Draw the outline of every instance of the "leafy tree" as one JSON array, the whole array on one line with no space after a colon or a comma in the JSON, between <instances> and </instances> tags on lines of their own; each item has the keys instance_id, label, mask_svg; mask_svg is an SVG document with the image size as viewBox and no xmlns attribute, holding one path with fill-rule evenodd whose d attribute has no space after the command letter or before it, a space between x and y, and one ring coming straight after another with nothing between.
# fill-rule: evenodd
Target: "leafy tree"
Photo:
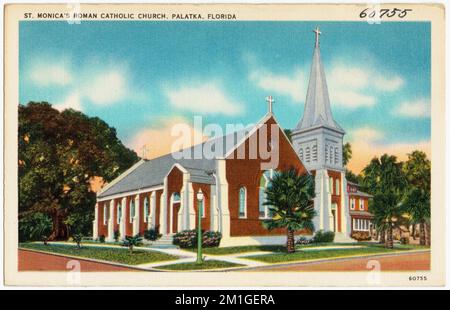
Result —
<instances>
[{"instance_id":1,"label":"leafy tree","mask_svg":"<svg viewBox=\"0 0 450 310\"><path fill-rule=\"evenodd\" d=\"M342 152L343 164L345 166L347 165L350 160L352 156L352 153L351 144L348 142L344 144Z\"/></svg>"},{"instance_id":2,"label":"leafy tree","mask_svg":"<svg viewBox=\"0 0 450 310\"><path fill-rule=\"evenodd\" d=\"M402 207L402 200L404 191L406 187L406 179L402 169L402 163L398 162L396 157L385 154L379 159L375 157L363 170L363 174L362 181L363 185L368 192L374 196L369 205L369 210L374 216L374 223L381 235L382 240L386 233L386 248L393 248L393 240L392 231L394 226L404 211Z\"/></svg>"},{"instance_id":3,"label":"leafy tree","mask_svg":"<svg viewBox=\"0 0 450 310\"><path fill-rule=\"evenodd\" d=\"M29 213L39 212L50 216L52 220L51 240L67 238L71 228L86 234L90 233L95 197L90 184L94 177L102 177L104 181L111 181L138 160L137 155L123 145L117 137L115 129L109 126L103 121L96 117L89 117L82 113L70 109L59 112L46 102L31 102L26 105L19 105L18 151L19 169L19 219Z\"/></svg>"},{"instance_id":4,"label":"leafy tree","mask_svg":"<svg viewBox=\"0 0 450 310\"><path fill-rule=\"evenodd\" d=\"M404 204L407 211L411 216L414 224L419 224L420 245L430 245L430 224L431 210L430 206L431 190L431 163L424 152L417 150L408 155L408 160L403 164L403 168L408 184L408 189L404 198Z\"/></svg>"},{"instance_id":5,"label":"leafy tree","mask_svg":"<svg viewBox=\"0 0 450 310\"><path fill-rule=\"evenodd\" d=\"M287 232L287 253L295 252L295 248L294 231L304 229L314 232L313 218L316 214L312 200L315 194L314 187L314 178L310 175L299 175L295 168L287 171L283 171L275 174L266 190L266 200L264 204L268 206L273 218L263 221L264 227L270 230L277 228L286 228Z\"/></svg>"},{"instance_id":6,"label":"leafy tree","mask_svg":"<svg viewBox=\"0 0 450 310\"><path fill-rule=\"evenodd\" d=\"M138 234L134 236L125 236L125 239L123 245L128 247L130 252L131 253L132 253L135 246L140 246L142 243L142 237Z\"/></svg>"},{"instance_id":7,"label":"leafy tree","mask_svg":"<svg viewBox=\"0 0 450 310\"><path fill-rule=\"evenodd\" d=\"M290 129L284 129L284 132L288 138L291 143L292 141L292 130Z\"/></svg>"}]
</instances>

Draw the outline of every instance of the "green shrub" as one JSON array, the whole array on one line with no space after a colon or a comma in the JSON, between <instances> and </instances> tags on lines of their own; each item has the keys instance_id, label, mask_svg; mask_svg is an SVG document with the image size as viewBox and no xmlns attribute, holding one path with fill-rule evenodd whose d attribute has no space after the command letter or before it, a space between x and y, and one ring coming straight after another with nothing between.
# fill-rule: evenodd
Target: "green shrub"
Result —
<instances>
[{"instance_id":1,"label":"green shrub","mask_svg":"<svg viewBox=\"0 0 450 310\"><path fill-rule=\"evenodd\" d=\"M409 244L409 237L401 237L400 239L400 243L403 244Z\"/></svg>"},{"instance_id":2,"label":"green shrub","mask_svg":"<svg viewBox=\"0 0 450 310\"><path fill-rule=\"evenodd\" d=\"M221 244L220 243L222 236L220 232L214 231L207 231L203 233L202 240L202 246L205 247L217 247Z\"/></svg>"},{"instance_id":3,"label":"green shrub","mask_svg":"<svg viewBox=\"0 0 450 310\"><path fill-rule=\"evenodd\" d=\"M136 236L125 236L125 241L124 239L123 245L129 248L130 252L133 252L134 247L142 245L142 237L138 234L134 235Z\"/></svg>"},{"instance_id":4,"label":"green shrub","mask_svg":"<svg viewBox=\"0 0 450 310\"><path fill-rule=\"evenodd\" d=\"M356 232L352 232L351 237L352 238L358 241L367 241L371 240L371 237L369 232L361 231L354 231Z\"/></svg>"},{"instance_id":5,"label":"green shrub","mask_svg":"<svg viewBox=\"0 0 450 310\"><path fill-rule=\"evenodd\" d=\"M312 240L313 243L329 243L334 241L335 233L332 231L326 231L320 230L316 232Z\"/></svg>"},{"instance_id":6,"label":"green shrub","mask_svg":"<svg viewBox=\"0 0 450 310\"><path fill-rule=\"evenodd\" d=\"M197 230L186 230L178 233L174 235L173 240L173 244L178 246L181 248L193 248L197 247ZM202 247L218 247L222 236L220 232L211 231L207 231L202 233Z\"/></svg>"},{"instance_id":7,"label":"green shrub","mask_svg":"<svg viewBox=\"0 0 450 310\"><path fill-rule=\"evenodd\" d=\"M105 243L105 236L104 235L100 235L99 238L99 242L101 243Z\"/></svg>"},{"instance_id":8,"label":"green shrub","mask_svg":"<svg viewBox=\"0 0 450 310\"><path fill-rule=\"evenodd\" d=\"M159 239L159 238L163 235L159 233L159 226L157 226L154 228L148 229L144 231L144 238L151 241L155 241Z\"/></svg>"},{"instance_id":9,"label":"green shrub","mask_svg":"<svg viewBox=\"0 0 450 310\"><path fill-rule=\"evenodd\" d=\"M20 219L18 224L19 228L19 242L34 241L46 241L52 230L52 221L50 217L43 213L39 212L34 212L36 213L31 213L21 218Z\"/></svg>"}]
</instances>

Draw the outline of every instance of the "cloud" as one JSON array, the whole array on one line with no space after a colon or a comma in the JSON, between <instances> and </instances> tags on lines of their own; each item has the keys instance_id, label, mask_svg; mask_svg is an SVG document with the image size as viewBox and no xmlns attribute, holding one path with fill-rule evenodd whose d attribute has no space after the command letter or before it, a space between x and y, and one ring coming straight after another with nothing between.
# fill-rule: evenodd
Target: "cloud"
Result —
<instances>
[{"instance_id":1,"label":"cloud","mask_svg":"<svg viewBox=\"0 0 450 310\"><path fill-rule=\"evenodd\" d=\"M259 70L255 70L250 73L250 79L260 88L266 91L271 92L275 94L287 96L291 98L295 102L302 102L305 98L306 94L304 84L305 86L306 75L302 70L298 69L294 71L291 75L274 74L266 69L261 69Z\"/></svg>"},{"instance_id":2,"label":"cloud","mask_svg":"<svg viewBox=\"0 0 450 310\"><path fill-rule=\"evenodd\" d=\"M401 117L412 118L427 118L431 116L431 106L430 101L422 98L423 99L418 99L414 101L405 101L400 104L393 112L393 114Z\"/></svg>"},{"instance_id":3,"label":"cloud","mask_svg":"<svg viewBox=\"0 0 450 310\"><path fill-rule=\"evenodd\" d=\"M184 147L189 147L197 142L201 142L206 139L201 132L194 129L184 118L176 116L177 117L169 117L152 121L153 125L139 130L126 144L140 156L142 156L143 148L145 145L145 158L150 159L155 158L170 153L174 144L180 138L176 136L172 136L172 129L178 125L183 124L184 128L189 129L190 139L182 140L185 142Z\"/></svg>"},{"instance_id":4,"label":"cloud","mask_svg":"<svg viewBox=\"0 0 450 310\"><path fill-rule=\"evenodd\" d=\"M165 88L165 93L169 100L169 103L176 108L190 111L198 113L217 114L223 114L233 116L241 114L243 111L243 106L241 103L237 102L230 98L228 96L219 85L220 83L212 81L213 82L193 83L173 88Z\"/></svg>"},{"instance_id":5,"label":"cloud","mask_svg":"<svg viewBox=\"0 0 450 310\"><path fill-rule=\"evenodd\" d=\"M41 87L51 87L62 94L60 102L55 104L55 107L60 110L67 108L71 108L82 111L89 104L100 106L109 106L120 102L127 101L126 103L147 101L149 97L144 91L134 86L133 77L128 68L129 64L111 59L103 59L100 61L93 59L87 61L82 65L77 67L77 71L71 70L74 67L68 59L54 57L40 56L33 59L27 71L27 77L30 82Z\"/></svg>"},{"instance_id":6,"label":"cloud","mask_svg":"<svg viewBox=\"0 0 450 310\"><path fill-rule=\"evenodd\" d=\"M71 94L63 101L65 102L59 103L54 105L54 108L60 111L62 111L66 109L73 109L79 111L81 111L82 108L81 107L80 97L79 93L75 92Z\"/></svg>"},{"instance_id":7,"label":"cloud","mask_svg":"<svg viewBox=\"0 0 450 310\"><path fill-rule=\"evenodd\" d=\"M46 61L42 60L35 60L28 73L28 78L35 84L39 86L46 87L57 85L58 86L62 86L67 85L71 83L73 78L67 61L63 60Z\"/></svg>"},{"instance_id":8,"label":"cloud","mask_svg":"<svg viewBox=\"0 0 450 310\"><path fill-rule=\"evenodd\" d=\"M365 127L357 128L349 133L349 137L351 141L367 141L374 142L380 140L384 135L384 133L378 129L367 126Z\"/></svg>"},{"instance_id":9,"label":"cloud","mask_svg":"<svg viewBox=\"0 0 450 310\"><path fill-rule=\"evenodd\" d=\"M97 74L91 77L91 78L83 89L83 95L87 98L94 104L103 105L107 105L115 103L130 95L129 87L127 81L127 72L119 68L111 68L111 69Z\"/></svg>"},{"instance_id":10,"label":"cloud","mask_svg":"<svg viewBox=\"0 0 450 310\"><path fill-rule=\"evenodd\" d=\"M376 105L380 94L387 92L391 92L399 90L404 85L404 81L400 76L393 74L389 78L380 70L364 65L354 65L339 61L334 63L331 68L328 80L330 97L332 103L346 108L353 109L364 107L370 107Z\"/></svg>"}]
</instances>

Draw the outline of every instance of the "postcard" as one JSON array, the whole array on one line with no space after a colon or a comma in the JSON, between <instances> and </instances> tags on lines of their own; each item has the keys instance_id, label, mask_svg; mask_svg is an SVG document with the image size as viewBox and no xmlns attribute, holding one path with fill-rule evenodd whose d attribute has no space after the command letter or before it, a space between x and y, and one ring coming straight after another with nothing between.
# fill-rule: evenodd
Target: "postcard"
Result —
<instances>
[{"instance_id":1,"label":"postcard","mask_svg":"<svg viewBox=\"0 0 450 310\"><path fill-rule=\"evenodd\" d=\"M29 286L265 287L346 286L440 286L445 284L445 211L444 194L445 106L444 65L445 29L443 4L391 4L10 4L5 6L5 158L4 167L5 285Z\"/></svg>"}]
</instances>

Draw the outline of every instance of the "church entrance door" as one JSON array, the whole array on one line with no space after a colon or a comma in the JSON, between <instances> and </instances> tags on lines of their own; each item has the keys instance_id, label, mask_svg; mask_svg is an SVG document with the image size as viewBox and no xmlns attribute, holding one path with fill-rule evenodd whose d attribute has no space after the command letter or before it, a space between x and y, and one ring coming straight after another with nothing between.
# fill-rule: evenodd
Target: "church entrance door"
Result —
<instances>
[{"instance_id":1,"label":"church entrance door","mask_svg":"<svg viewBox=\"0 0 450 310\"><path fill-rule=\"evenodd\" d=\"M173 233L177 233L178 231L178 214L180 207L180 203L178 202L172 204L172 215L173 213L172 222L172 231Z\"/></svg>"}]
</instances>

